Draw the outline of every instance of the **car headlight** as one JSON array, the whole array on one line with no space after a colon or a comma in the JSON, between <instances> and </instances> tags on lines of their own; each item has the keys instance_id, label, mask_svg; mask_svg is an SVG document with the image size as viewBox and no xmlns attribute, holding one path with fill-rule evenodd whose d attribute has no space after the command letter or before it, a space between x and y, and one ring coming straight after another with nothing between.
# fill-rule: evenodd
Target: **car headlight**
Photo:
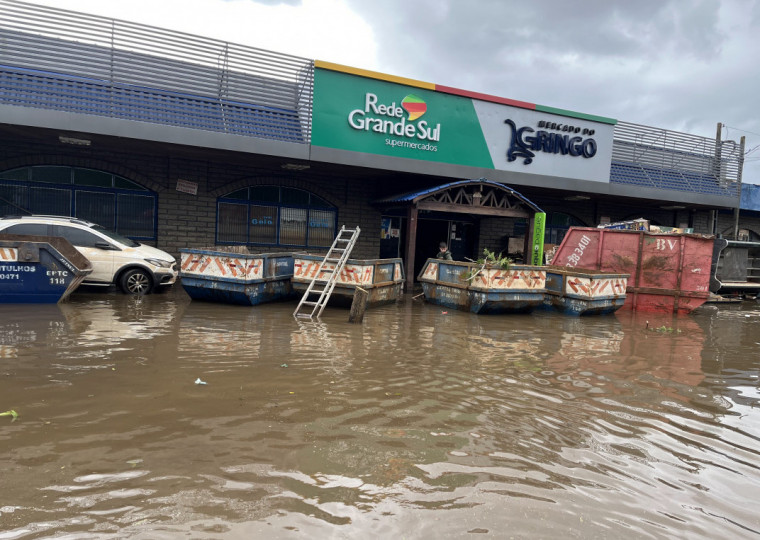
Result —
<instances>
[{"instance_id":1,"label":"car headlight","mask_svg":"<svg viewBox=\"0 0 760 540\"><path fill-rule=\"evenodd\" d=\"M145 261L155 266L163 268L169 268L173 265L173 261L168 261L156 259L145 259Z\"/></svg>"}]
</instances>

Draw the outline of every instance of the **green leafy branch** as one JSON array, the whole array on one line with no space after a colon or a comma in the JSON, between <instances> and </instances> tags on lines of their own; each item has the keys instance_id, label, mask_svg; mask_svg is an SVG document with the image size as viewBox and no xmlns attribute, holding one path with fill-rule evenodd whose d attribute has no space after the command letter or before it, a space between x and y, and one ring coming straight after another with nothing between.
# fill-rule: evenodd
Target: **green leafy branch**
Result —
<instances>
[{"instance_id":1,"label":"green leafy branch","mask_svg":"<svg viewBox=\"0 0 760 540\"><path fill-rule=\"evenodd\" d=\"M469 261L474 262L478 266L460 274L460 279L470 282L483 272L484 269L497 268L508 271L513 261L511 258L506 257L502 257L501 253L493 252L484 247L483 253L485 256L474 261L472 259L468 259Z\"/></svg>"}]
</instances>

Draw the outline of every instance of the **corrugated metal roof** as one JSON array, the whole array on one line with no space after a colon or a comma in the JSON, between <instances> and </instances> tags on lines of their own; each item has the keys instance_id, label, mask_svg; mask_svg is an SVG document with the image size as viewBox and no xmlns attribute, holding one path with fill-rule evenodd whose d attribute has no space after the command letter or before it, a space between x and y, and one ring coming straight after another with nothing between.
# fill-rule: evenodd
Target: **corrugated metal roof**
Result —
<instances>
[{"instance_id":1,"label":"corrugated metal roof","mask_svg":"<svg viewBox=\"0 0 760 540\"><path fill-rule=\"evenodd\" d=\"M410 192L381 199L374 201L373 204L387 207L395 205L401 205L405 206L413 204L426 197L449 189L462 187L470 185L478 185L489 186L500 190L506 192L517 199L536 212L543 212L543 210L534 203L513 189L503 184L485 179L484 177L479 179L474 179L458 181L418 191Z\"/></svg>"}]
</instances>

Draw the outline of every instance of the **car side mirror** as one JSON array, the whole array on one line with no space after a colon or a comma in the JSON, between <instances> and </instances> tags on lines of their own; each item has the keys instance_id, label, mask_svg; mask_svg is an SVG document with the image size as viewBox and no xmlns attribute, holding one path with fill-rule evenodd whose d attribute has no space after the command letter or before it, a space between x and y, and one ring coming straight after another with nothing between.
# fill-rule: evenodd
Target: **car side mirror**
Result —
<instances>
[{"instance_id":1,"label":"car side mirror","mask_svg":"<svg viewBox=\"0 0 760 540\"><path fill-rule=\"evenodd\" d=\"M114 250L114 246L107 242L96 242L94 245L95 248L106 250Z\"/></svg>"}]
</instances>

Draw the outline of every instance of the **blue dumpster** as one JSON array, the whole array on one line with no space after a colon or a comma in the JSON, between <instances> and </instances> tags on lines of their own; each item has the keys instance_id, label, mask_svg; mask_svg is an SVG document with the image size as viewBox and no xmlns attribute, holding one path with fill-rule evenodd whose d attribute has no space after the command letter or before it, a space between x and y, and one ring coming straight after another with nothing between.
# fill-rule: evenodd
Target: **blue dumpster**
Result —
<instances>
[{"instance_id":1,"label":"blue dumpster","mask_svg":"<svg viewBox=\"0 0 760 540\"><path fill-rule=\"evenodd\" d=\"M182 286L192 299L251 306L263 303L290 299L294 297L291 281L293 274L293 255L289 253L259 254L241 253L231 250L181 249L180 277Z\"/></svg>"},{"instance_id":2,"label":"blue dumpster","mask_svg":"<svg viewBox=\"0 0 760 540\"><path fill-rule=\"evenodd\" d=\"M80 284L86 275L92 272L91 263L71 244L65 239L57 237L13 235L0 235L0 303L57 303L68 297Z\"/></svg>"}]
</instances>

